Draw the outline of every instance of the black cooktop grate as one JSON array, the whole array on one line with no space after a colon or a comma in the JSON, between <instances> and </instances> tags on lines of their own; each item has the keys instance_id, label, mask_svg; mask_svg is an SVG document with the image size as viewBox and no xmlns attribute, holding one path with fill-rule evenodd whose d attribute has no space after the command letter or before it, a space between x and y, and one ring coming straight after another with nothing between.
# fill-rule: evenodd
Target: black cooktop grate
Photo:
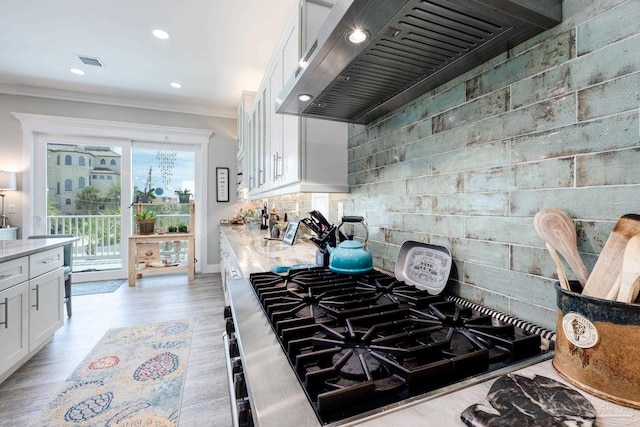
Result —
<instances>
[{"instance_id":1,"label":"black cooktop grate","mask_svg":"<svg viewBox=\"0 0 640 427\"><path fill-rule=\"evenodd\" d=\"M375 271L359 276L341 275L322 268L291 270L283 275L268 272L252 274L250 280L257 296L304 390L320 421L324 424L333 423L488 372L549 351L539 331L531 332L534 326L503 315L456 297L430 295L383 273Z\"/></svg>"}]
</instances>

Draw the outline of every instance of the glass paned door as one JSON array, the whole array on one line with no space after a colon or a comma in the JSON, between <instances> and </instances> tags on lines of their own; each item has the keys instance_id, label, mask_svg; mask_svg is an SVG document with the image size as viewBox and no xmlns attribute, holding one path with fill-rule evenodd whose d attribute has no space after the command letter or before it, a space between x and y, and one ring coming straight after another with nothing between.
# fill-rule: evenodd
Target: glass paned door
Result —
<instances>
[{"instance_id":1,"label":"glass paned door","mask_svg":"<svg viewBox=\"0 0 640 427\"><path fill-rule=\"evenodd\" d=\"M195 152L193 147L173 145L168 143L158 144L154 147L147 144L135 142L133 146L132 153L132 180L134 196L134 201L143 202L142 197L151 202L158 203L177 201L179 196L176 192L187 193L193 197L195 190Z\"/></svg>"},{"instance_id":2,"label":"glass paned door","mask_svg":"<svg viewBox=\"0 0 640 427\"><path fill-rule=\"evenodd\" d=\"M110 279L124 277L123 263L126 241L123 236L122 195L123 177L128 182L128 156L122 154L127 150L121 146L99 145L59 142L46 142L45 176L38 177L38 182L46 182L45 193L38 200L46 199L46 213L36 225L38 234L72 234L79 237L73 248L73 269L76 282Z\"/></svg>"},{"instance_id":3,"label":"glass paned door","mask_svg":"<svg viewBox=\"0 0 640 427\"><path fill-rule=\"evenodd\" d=\"M84 137L37 135L34 140L33 181L31 199L33 217L27 235L58 234L72 234L79 239L74 243L72 255L74 283L125 278L124 261L127 257L127 239L130 223L128 216L123 216L122 211L130 204L126 201L130 198L131 162L130 143L122 140Z\"/></svg>"}]
</instances>

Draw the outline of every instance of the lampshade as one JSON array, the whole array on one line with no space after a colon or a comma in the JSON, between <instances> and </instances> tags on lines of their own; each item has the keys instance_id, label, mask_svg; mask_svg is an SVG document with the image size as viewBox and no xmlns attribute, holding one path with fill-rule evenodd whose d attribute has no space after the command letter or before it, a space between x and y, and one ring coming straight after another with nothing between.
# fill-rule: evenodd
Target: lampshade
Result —
<instances>
[{"instance_id":1,"label":"lampshade","mask_svg":"<svg viewBox=\"0 0 640 427\"><path fill-rule=\"evenodd\" d=\"M0 191L11 190L17 190L16 179L16 172L0 170Z\"/></svg>"}]
</instances>

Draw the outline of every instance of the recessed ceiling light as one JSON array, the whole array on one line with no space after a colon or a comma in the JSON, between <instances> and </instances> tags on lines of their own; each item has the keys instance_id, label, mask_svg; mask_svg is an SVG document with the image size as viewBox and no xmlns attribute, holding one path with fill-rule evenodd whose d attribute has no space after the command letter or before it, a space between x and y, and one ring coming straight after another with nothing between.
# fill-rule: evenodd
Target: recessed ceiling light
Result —
<instances>
[{"instance_id":1,"label":"recessed ceiling light","mask_svg":"<svg viewBox=\"0 0 640 427\"><path fill-rule=\"evenodd\" d=\"M174 82L170 83L170 86L177 89L182 87L182 84L181 84L177 82Z\"/></svg>"},{"instance_id":2,"label":"recessed ceiling light","mask_svg":"<svg viewBox=\"0 0 640 427\"><path fill-rule=\"evenodd\" d=\"M81 69L77 68L70 68L70 72L77 75L84 75L85 73L86 72Z\"/></svg>"},{"instance_id":3,"label":"recessed ceiling light","mask_svg":"<svg viewBox=\"0 0 640 427\"><path fill-rule=\"evenodd\" d=\"M348 36L349 41L355 44L358 44L364 42L368 37L368 36L367 32L361 29L355 29L355 30L351 32Z\"/></svg>"},{"instance_id":4,"label":"recessed ceiling light","mask_svg":"<svg viewBox=\"0 0 640 427\"><path fill-rule=\"evenodd\" d=\"M298 99L303 102L307 102L311 100L312 98L312 96L307 94L302 94L298 96Z\"/></svg>"},{"instance_id":5,"label":"recessed ceiling light","mask_svg":"<svg viewBox=\"0 0 640 427\"><path fill-rule=\"evenodd\" d=\"M154 29L152 32L153 35L158 38L164 40L169 39L170 36L169 35L166 31L159 29Z\"/></svg>"}]
</instances>

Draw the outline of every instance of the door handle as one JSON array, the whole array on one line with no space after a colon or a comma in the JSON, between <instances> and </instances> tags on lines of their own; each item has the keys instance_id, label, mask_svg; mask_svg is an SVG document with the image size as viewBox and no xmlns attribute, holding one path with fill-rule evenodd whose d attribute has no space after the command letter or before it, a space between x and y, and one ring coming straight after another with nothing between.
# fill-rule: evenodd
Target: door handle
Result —
<instances>
[{"instance_id":1,"label":"door handle","mask_svg":"<svg viewBox=\"0 0 640 427\"><path fill-rule=\"evenodd\" d=\"M35 311L39 311L39 285L36 285L36 287L31 289L36 292L36 300L35 305L31 305L37 310Z\"/></svg>"}]
</instances>

